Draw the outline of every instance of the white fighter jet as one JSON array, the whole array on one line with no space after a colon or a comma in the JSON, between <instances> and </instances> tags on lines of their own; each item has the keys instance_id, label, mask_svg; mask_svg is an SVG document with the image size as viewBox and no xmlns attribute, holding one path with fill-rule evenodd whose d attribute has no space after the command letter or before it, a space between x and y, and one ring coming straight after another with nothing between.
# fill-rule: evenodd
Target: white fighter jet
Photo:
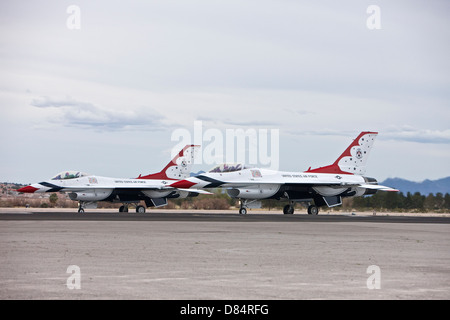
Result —
<instances>
[{"instance_id":1,"label":"white fighter jet","mask_svg":"<svg viewBox=\"0 0 450 320\"><path fill-rule=\"evenodd\" d=\"M241 164L223 164L213 168L209 172L172 183L170 186L187 190L191 188L225 188L229 196L240 200L240 214L246 214L249 207L261 207L261 199L269 199L284 200L290 202L283 209L284 214L293 214L295 202L308 202L308 214L318 214L319 208L323 206L334 207L342 204L342 198L360 196L376 193L378 190L385 191L399 191L388 187L378 185L376 179L364 177L368 157L378 132L361 132L358 136L332 165L308 170L304 172L284 172L258 168L247 167Z\"/></svg>"},{"instance_id":2,"label":"white fighter jet","mask_svg":"<svg viewBox=\"0 0 450 320\"><path fill-rule=\"evenodd\" d=\"M196 196L200 193L205 193L205 190L189 190L177 189L167 186L177 180L188 178L194 161L195 154L198 150L199 146L193 145L187 145L171 160L161 172L131 179L104 177L92 175L77 171L64 171L58 174L49 180L34 184L18 189L18 192L29 193L60 192L67 193L70 199L79 202L78 212L83 212L88 208L90 209L97 208L97 201L104 201L124 204L119 209L120 212L128 212L128 205L135 205L137 213L145 213L146 207L139 204L143 200L147 207L157 207L167 205L167 198L184 198L190 196Z\"/></svg>"}]
</instances>

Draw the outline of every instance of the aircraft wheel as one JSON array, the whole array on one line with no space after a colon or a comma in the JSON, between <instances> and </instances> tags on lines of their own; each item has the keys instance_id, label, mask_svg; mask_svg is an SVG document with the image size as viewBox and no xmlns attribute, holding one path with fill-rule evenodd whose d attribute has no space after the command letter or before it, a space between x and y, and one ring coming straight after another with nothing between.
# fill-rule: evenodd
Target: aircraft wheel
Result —
<instances>
[{"instance_id":1,"label":"aircraft wheel","mask_svg":"<svg viewBox=\"0 0 450 320\"><path fill-rule=\"evenodd\" d=\"M128 213L128 207L123 205L123 207L122 205L119 209L119 212L123 212Z\"/></svg>"},{"instance_id":2,"label":"aircraft wheel","mask_svg":"<svg viewBox=\"0 0 450 320\"><path fill-rule=\"evenodd\" d=\"M136 208L136 212L139 213L143 214L144 212L145 214L146 210L144 206L137 206Z\"/></svg>"},{"instance_id":3,"label":"aircraft wheel","mask_svg":"<svg viewBox=\"0 0 450 320\"><path fill-rule=\"evenodd\" d=\"M243 215L247 214L247 209L245 208L240 208L239 213L239 214L243 214Z\"/></svg>"},{"instance_id":4,"label":"aircraft wheel","mask_svg":"<svg viewBox=\"0 0 450 320\"><path fill-rule=\"evenodd\" d=\"M310 205L308 208L308 214L313 215L317 215L319 211L319 208L318 207L314 205Z\"/></svg>"},{"instance_id":5,"label":"aircraft wheel","mask_svg":"<svg viewBox=\"0 0 450 320\"><path fill-rule=\"evenodd\" d=\"M293 214L294 212L294 207L291 205L286 205L285 207L284 205L283 212L285 214Z\"/></svg>"},{"instance_id":6,"label":"aircraft wheel","mask_svg":"<svg viewBox=\"0 0 450 320\"><path fill-rule=\"evenodd\" d=\"M84 209L83 208L79 208L78 211L78 213L84 213Z\"/></svg>"}]
</instances>

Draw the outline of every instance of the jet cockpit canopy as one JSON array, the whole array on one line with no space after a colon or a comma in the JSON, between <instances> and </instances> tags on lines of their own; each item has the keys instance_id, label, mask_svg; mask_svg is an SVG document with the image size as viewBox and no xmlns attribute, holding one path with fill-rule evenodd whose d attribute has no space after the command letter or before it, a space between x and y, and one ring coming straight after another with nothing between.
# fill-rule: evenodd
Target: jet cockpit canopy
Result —
<instances>
[{"instance_id":1,"label":"jet cockpit canopy","mask_svg":"<svg viewBox=\"0 0 450 320\"><path fill-rule=\"evenodd\" d=\"M62 171L50 179L53 180L65 180L78 178L86 176L90 175L89 174L77 171Z\"/></svg>"},{"instance_id":2,"label":"jet cockpit canopy","mask_svg":"<svg viewBox=\"0 0 450 320\"><path fill-rule=\"evenodd\" d=\"M241 163L224 163L214 167L210 170L209 169L209 173L219 173L232 172L239 171L244 169L248 169L249 167L244 165Z\"/></svg>"}]
</instances>

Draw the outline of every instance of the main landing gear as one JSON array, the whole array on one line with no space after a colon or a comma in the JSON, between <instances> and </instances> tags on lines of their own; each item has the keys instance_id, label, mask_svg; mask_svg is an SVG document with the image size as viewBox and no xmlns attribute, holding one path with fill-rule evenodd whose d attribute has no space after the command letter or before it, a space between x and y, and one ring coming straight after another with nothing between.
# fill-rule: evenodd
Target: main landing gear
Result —
<instances>
[{"instance_id":1,"label":"main landing gear","mask_svg":"<svg viewBox=\"0 0 450 320\"><path fill-rule=\"evenodd\" d=\"M283 212L285 214L293 214L295 210L294 207L294 203L291 203L289 204L285 206L284 205Z\"/></svg>"},{"instance_id":2,"label":"main landing gear","mask_svg":"<svg viewBox=\"0 0 450 320\"><path fill-rule=\"evenodd\" d=\"M142 214L146 212L146 208L145 207L141 205L137 205L135 204L136 209L136 213L142 213ZM127 213L129 212L129 206L128 204L124 204L119 208L119 212L122 213L122 212Z\"/></svg>"},{"instance_id":3,"label":"main landing gear","mask_svg":"<svg viewBox=\"0 0 450 320\"><path fill-rule=\"evenodd\" d=\"M289 205L284 206L283 211L284 214L293 214L295 210L294 207L294 203L287 204ZM319 207L318 207L314 205L309 205L307 209L308 214L311 215L317 215L319 212Z\"/></svg>"},{"instance_id":4,"label":"main landing gear","mask_svg":"<svg viewBox=\"0 0 450 320\"><path fill-rule=\"evenodd\" d=\"M319 212L319 207L318 207L314 205L309 205L308 208L308 214L311 215L317 215Z\"/></svg>"}]
</instances>

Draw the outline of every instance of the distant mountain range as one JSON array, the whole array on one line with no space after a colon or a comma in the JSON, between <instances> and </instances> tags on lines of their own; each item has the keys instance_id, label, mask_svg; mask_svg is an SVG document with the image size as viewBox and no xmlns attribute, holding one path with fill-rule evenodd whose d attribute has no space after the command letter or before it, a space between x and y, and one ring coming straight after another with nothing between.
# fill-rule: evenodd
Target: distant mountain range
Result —
<instances>
[{"instance_id":1,"label":"distant mountain range","mask_svg":"<svg viewBox=\"0 0 450 320\"><path fill-rule=\"evenodd\" d=\"M406 195L409 191L413 195L416 191L423 195L427 195L431 193L435 194L437 193L441 193L445 195L446 193L450 193L450 177L440 179L436 180L425 180L421 182L416 182L403 179L399 178L389 178L378 184L392 187L398 189ZM191 173L191 176L193 176L204 173L204 171L200 171L196 173Z\"/></svg>"},{"instance_id":2,"label":"distant mountain range","mask_svg":"<svg viewBox=\"0 0 450 320\"><path fill-rule=\"evenodd\" d=\"M399 178L389 178L382 182L379 182L379 184L391 187L398 189L406 195L408 191L412 194L419 192L423 195L427 195L431 193L435 194L437 193L441 193L445 195L446 193L450 193L450 177L440 179L436 180L425 180L421 182L415 182Z\"/></svg>"}]
</instances>

